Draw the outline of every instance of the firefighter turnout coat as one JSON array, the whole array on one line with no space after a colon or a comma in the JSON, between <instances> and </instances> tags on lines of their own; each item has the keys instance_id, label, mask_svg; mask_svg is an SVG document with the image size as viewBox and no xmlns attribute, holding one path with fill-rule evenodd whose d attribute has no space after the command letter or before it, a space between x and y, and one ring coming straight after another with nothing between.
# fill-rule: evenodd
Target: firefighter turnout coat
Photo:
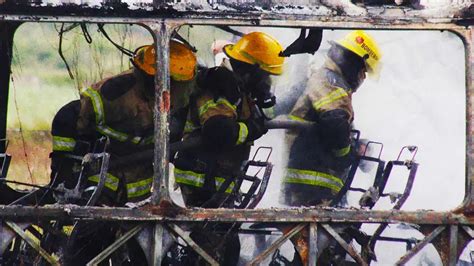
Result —
<instances>
[{"instance_id":1,"label":"firefighter turnout coat","mask_svg":"<svg viewBox=\"0 0 474 266\"><path fill-rule=\"evenodd\" d=\"M141 75L131 70L103 80L83 90L80 101L81 105L76 127L78 136L106 136L111 140L107 150L111 155L111 163L115 159L132 154L147 148L152 148L153 132L154 86L146 83ZM153 168L151 159L137 163L127 164L109 169L106 180L105 189L112 195L114 202L132 201L139 201L149 196L152 184ZM92 175L87 179L93 183L98 183L99 179L98 175ZM85 137L91 139L95 138Z\"/></svg>"},{"instance_id":2,"label":"firefighter turnout coat","mask_svg":"<svg viewBox=\"0 0 474 266\"><path fill-rule=\"evenodd\" d=\"M249 136L249 129L245 122L251 115L251 99L246 93L237 92L235 99L204 87L195 93L190 100L188 117L184 132L184 139L200 136L207 136L208 141L198 149L178 153L175 163L175 180L180 186L186 206L218 207L219 198L214 203L209 202L228 178L235 179L240 173L240 168L243 161L247 160L253 143ZM223 194L232 192L235 183L232 181L228 187L224 189ZM217 72L229 71L229 75L233 75L231 71L223 67L219 67ZM233 143L219 143L225 139ZM211 143L208 136L214 136ZM234 128L229 133L228 128ZM220 82L214 82L219 86Z\"/></svg>"},{"instance_id":3,"label":"firefighter turnout coat","mask_svg":"<svg viewBox=\"0 0 474 266\"><path fill-rule=\"evenodd\" d=\"M295 120L316 122L316 126L306 130L288 130L286 139L289 149L289 158L285 176L283 178L283 203L292 206L311 206L328 204L343 187L348 168L350 164L351 150L350 130L354 115L352 105L352 90L344 79L338 67L329 57L324 66L317 71L313 72L309 78L307 87L294 106L289 117Z\"/></svg>"}]
</instances>

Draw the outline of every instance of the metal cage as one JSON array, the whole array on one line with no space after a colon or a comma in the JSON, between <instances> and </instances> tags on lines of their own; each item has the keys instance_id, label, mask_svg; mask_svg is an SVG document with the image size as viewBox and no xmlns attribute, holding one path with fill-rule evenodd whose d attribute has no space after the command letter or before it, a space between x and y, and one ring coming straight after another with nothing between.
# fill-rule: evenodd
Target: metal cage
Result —
<instances>
[{"instance_id":1,"label":"metal cage","mask_svg":"<svg viewBox=\"0 0 474 266\"><path fill-rule=\"evenodd\" d=\"M0 0L0 140L6 137L6 115L11 57L10 53L16 28L23 22L72 22L107 23L132 23L142 25L153 34L157 48L156 100L154 109L155 115L155 135L154 174L152 204L139 209L99 207L61 206L36 207L20 206L0 206L0 226L7 226L32 246L51 264L56 264L57 260L36 244L31 239L17 223L45 220L79 220L128 221L135 226L90 263L94 265L106 258L117 248L146 227L153 233L150 249L152 255L150 263L159 266L163 258L163 235L170 233L179 236L208 262L215 266L217 262L193 241L178 224L214 221L219 222L238 222L281 223L293 225L293 229L282 236L261 254L252 260L250 264L256 265L276 250L284 242L302 230L309 228L309 241L310 246L309 265L316 265L317 243L316 235L318 230L326 230L360 265L367 265L368 261L360 254L334 230L333 225L356 223L374 223L378 224L399 223L417 224L426 237L411 248L396 264L404 264L428 243L434 244L445 265L455 265L464 248L474 237L474 186L474 27L474 5L468 1L457 7L452 3L438 12L424 12L408 5L397 6L389 1L363 1L357 5L343 1L323 1L315 4L310 1L187 1L163 2L158 0L138 3L139 8L128 6L120 1L104 0L100 7L85 3L44 3L40 1ZM466 80L466 186L465 197L461 207L449 212L392 210L388 211L316 209L312 208L284 209L184 209L173 204L168 193L168 126L170 108L169 103L169 39L172 31L183 24L202 25L262 26L283 27L316 27L333 29L418 30L449 30L462 39L465 48ZM225 7L225 11L218 10L220 6Z\"/></svg>"}]
</instances>

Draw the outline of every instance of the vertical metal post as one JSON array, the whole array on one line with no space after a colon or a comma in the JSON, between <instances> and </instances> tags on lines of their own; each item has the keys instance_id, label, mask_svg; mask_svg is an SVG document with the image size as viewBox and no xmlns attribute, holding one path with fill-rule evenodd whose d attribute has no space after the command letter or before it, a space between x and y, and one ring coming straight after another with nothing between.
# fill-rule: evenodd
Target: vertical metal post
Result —
<instances>
[{"instance_id":1,"label":"vertical metal post","mask_svg":"<svg viewBox=\"0 0 474 266\"><path fill-rule=\"evenodd\" d=\"M155 34L156 64L157 72L155 78L155 95L154 118L154 140L155 144L154 167L154 174L152 200L152 204L158 204L164 200L169 200L168 183L169 168L168 165L169 160L168 155L169 143L169 122L170 108L169 55L169 40L170 34L169 29L164 20L157 25L152 26Z\"/></svg>"},{"instance_id":2,"label":"vertical metal post","mask_svg":"<svg viewBox=\"0 0 474 266\"><path fill-rule=\"evenodd\" d=\"M449 244L449 266L455 266L457 261L458 249L458 225L450 225Z\"/></svg>"},{"instance_id":3,"label":"vertical metal post","mask_svg":"<svg viewBox=\"0 0 474 266\"><path fill-rule=\"evenodd\" d=\"M16 22L1 22L0 25L0 92L0 139L6 139L7 115L8 102L9 90L9 85L11 70L12 48L13 44L13 40L14 34L20 23ZM5 142L0 142L0 153L5 151Z\"/></svg>"},{"instance_id":4,"label":"vertical metal post","mask_svg":"<svg viewBox=\"0 0 474 266\"><path fill-rule=\"evenodd\" d=\"M474 120L473 122L474 114L474 44L474 36L473 29L471 26L469 29L463 32L457 32L464 38L466 65L465 73L466 85L466 172L466 199L463 205L474 206L474 185L473 187L474 179Z\"/></svg>"},{"instance_id":5,"label":"vertical metal post","mask_svg":"<svg viewBox=\"0 0 474 266\"><path fill-rule=\"evenodd\" d=\"M169 170L169 133L170 99L169 64L169 43L171 34L173 27L167 24L163 19L160 23L149 25L154 33L156 56L156 66L157 72L155 76L155 95L154 118L154 141L155 145L153 190L152 194L151 203L155 205L159 205L170 200L168 188ZM154 234L152 244L152 259L153 265L160 266L165 254L164 246L164 242L168 233L161 223L156 223L154 229Z\"/></svg>"},{"instance_id":6,"label":"vertical metal post","mask_svg":"<svg viewBox=\"0 0 474 266\"><path fill-rule=\"evenodd\" d=\"M162 263L163 258L165 254L165 252L163 249L163 245L164 235L166 232L162 224L158 223L156 223L154 229L154 236L152 239L152 265L156 266L160 266Z\"/></svg>"},{"instance_id":7,"label":"vertical metal post","mask_svg":"<svg viewBox=\"0 0 474 266\"><path fill-rule=\"evenodd\" d=\"M309 250L308 265L316 265L317 257L319 253L317 245L317 232L318 228L317 227L317 223L310 223L309 226Z\"/></svg>"}]
</instances>

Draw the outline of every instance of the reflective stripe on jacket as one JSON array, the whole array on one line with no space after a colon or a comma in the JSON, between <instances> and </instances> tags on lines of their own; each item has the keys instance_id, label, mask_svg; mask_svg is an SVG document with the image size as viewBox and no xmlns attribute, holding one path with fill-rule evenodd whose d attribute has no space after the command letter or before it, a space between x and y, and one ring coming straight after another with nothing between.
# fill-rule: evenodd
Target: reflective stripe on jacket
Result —
<instances>
[{"instance_id":1,"label":"reflective stripe on jacket","mask_svg":"<svg viewBox=\"0 0 474 266\"><path fill-rule=\"evenodd\" d=\"M296 169L292 168L288 168L286 175L284 178L284 183L300 184L323 187L330 189L337 193L344 185L343 181L339 178L330 174L316 171Z\"/></svg>"},{"instance_id":2,"label":"reflective stripe on jacket","mask_svg":"<svg viewBox=\"0 0 474 266\"><path fill-rule=\"evenodd\" d=\"M195 171L185 170L175 168L174 172L175 176L175 179L177 183L191 186L199 188L203 188L205 181L205 174L199 173L193 172ZM219 189L226 180L226 178L220 177L215 177L215 181L216 189L219 190ZM225 192L227 193L231 193L236 183L232 182L231 182Z\"/></svg>"},{"instance_id":3,"label":"reflective stripe on jacket","mask_svg":"<svg viewBox=\"0 0 474 266\"><path fill-rule=\"evenodd\" d=\"M111 138L122 142L129 141L135 144L141 144L144 138L137 136L129 136L131 135L116 130L106 125L105 120L105 114L103 101L101 96L99 92L91 88L88 88L82 92L83 95L90 98L94 110L96 126L96 130L100 133ZM152 137L150 144L153 140Z\"/></svg>"},{"instance_id":4,"label":"reflective stripe on jacket","mask_svg":"<svg viewBox=\"0 0 474 266\"><path fill-rule=\"evenodd\" d=\"M242 122L239 122L239 134L236 143L236 145L239 145L244 144L247 139L248 135L248 128L246 124Z\"/></svg>"}]
</instances>

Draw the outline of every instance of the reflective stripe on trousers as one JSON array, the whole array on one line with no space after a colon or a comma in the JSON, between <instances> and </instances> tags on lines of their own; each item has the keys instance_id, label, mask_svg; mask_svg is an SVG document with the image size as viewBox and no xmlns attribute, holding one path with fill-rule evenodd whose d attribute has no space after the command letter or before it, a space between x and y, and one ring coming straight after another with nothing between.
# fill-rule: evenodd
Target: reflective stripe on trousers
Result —
<instances>
[{"instance_id":1,"label":"reflective stripe on trousers","mask_svg":"<svg viewBox=\"0 0 474 266\"><path fill-rule=\"evenodd\" d=\"M151 192L152 182L153 184L153 178L149 178L135 182L126 184L127 194L128 198L131 199L145 195ZM119 179L111 174L107 173L105 183L105 187L113 191L117 191L119 186ZM99 184L99 175L89 176L88 180L95 183Z\"/></svg>"},{"instance_id":2,"label":"reflective stripe on trousers","mask_svg":"<svg viewBox=\"0 0 474 266\"><path fill-rule=\"evenodd\" d=\"M205 174L199 173L193 172L195 171L185 170L175 168L174 172L175 176L175 179L177 183L196 187L201 188L204 186L205 176ZM217 188L218 190L225 181L227 179L223 177L215 177L216 190ZM225 192L227 193L231 193L236 183L232 182L231 182Z\"/></svg>"},{"instance_id":3,"label":"reflective stripe on trousers","mask_svg":"<svg viewBox=\"0 0 474 266\"><path fill-rule=\"evenodd\" d=\"M73 151L75 146L76 142L74 138L64 137L57 136L53 136L53 151Z\"/></svg>"},{"instance_id":4,"label":"reflective stripe on trousers","mask_svg":"<svg viewBox=\"0 0 474 266\"><path fill-rule=\"evenodd\" d=\"M143 196L151 192L152 182L153 184L153 178L148 178L143 180L142 180L132 183L128 183L126 186L128 199L132 199L138 197Z\"/></svg>"},{"instance_id":5,"label":"reflective stripe on trousers","mask_svg":"<svg viewBox=\"0 0 474 266\"><path fill-rule=\"evenodd\" d=\"M107 173L106 174L105 187L115 192L116 191L117 191L119 184L119 178L116 177L111 174ZM99 175L95 175L88 177L89 182L90 181L98 184L99 182Z\"/></svg>"},{"instance_id":6,"label":"reflective stripe on trousers","mask_svg":"<svg viewBox=\"0 0 474 266\"><path fill-rule=\"evenodd\" d=\"M310 185L314 186L318 186L331 189L336 192L340 191L344 184L342 180L339 178L330 174L316 171L296 169L292 168L288 168L284 181L285 183L300 184Z\"/></svg>"}]
</instances>

